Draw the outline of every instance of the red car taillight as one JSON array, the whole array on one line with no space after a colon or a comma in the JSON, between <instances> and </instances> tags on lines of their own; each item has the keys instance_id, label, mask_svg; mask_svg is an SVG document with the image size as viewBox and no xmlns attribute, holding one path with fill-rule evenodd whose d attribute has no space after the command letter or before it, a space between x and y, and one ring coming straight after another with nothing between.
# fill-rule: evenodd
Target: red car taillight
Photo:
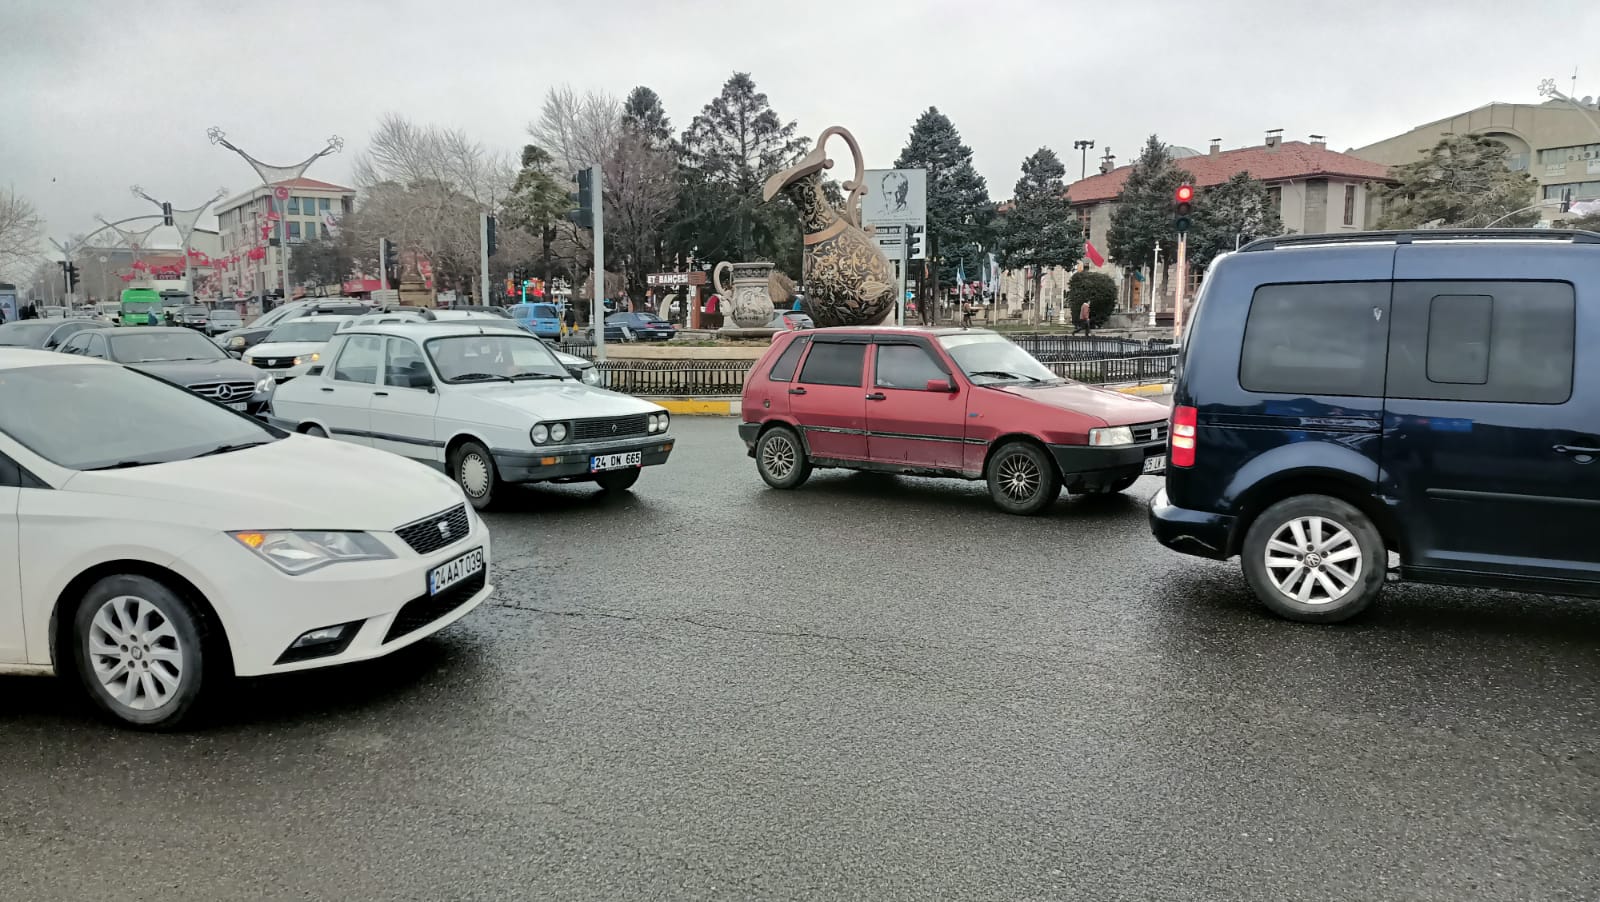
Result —
<instances>
[{"instance_id":1,"label":"red car taillight","mask_svg":"<svg viewBox=\"0 0 1600 902\"><path fill-rule=\"evenodd\" d=\"M1197 413L1196 408L1187 406L1174 407L1171 424L1169 464L1176 467L1191 467L1195 464Z\"/></svg>"}]
</instances>

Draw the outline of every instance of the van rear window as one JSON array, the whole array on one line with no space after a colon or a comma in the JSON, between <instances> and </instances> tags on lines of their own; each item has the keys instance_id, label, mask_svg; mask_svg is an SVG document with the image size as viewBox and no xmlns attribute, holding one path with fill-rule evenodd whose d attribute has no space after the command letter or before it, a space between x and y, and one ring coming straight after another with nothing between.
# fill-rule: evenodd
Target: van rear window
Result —
<instances>
[{"instance_id":1,"label":"van rear window","mask_svg":"<svg viewBox=\"0 0 1600 902\"><path fill-rule=\"evenodd\" d=\"M1247 391L1318 396L1382 397L1384 390L1390 286L1388 282L1352 282L1263 285L1255 291L1246 323L1239 372L1240 385Z\"/></svg>"}]
</instances>

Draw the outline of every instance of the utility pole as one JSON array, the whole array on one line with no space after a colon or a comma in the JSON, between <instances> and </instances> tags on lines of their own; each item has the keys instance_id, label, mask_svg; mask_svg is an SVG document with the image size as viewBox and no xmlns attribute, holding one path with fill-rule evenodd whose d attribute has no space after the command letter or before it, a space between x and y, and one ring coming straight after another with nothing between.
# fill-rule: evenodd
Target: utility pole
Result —
<instances>
[{"instance_id":1,"label":"utility pole","mask_svg":"<svg viewBox=\"0 0 1600 902\"><path fill-rule=\"evenodd\" d=\"M594 289L592 293L592 318L596 359L603 363L605 359L605 340L604 287L605 269L604 265L603 166L596 165L592 169L593 225L593 267Z\"/></svg>"},{"instance_id":2,"label":"utility pole","mask_svg":"<svg viewBox=\"0 0 1600 902\"><path fill-rule=\"evenodd\" d=\"M482 305L489 305L489 214L485 212L480 214L480 267L479 296L478 303Z\"/></svg>"}]
</instances>

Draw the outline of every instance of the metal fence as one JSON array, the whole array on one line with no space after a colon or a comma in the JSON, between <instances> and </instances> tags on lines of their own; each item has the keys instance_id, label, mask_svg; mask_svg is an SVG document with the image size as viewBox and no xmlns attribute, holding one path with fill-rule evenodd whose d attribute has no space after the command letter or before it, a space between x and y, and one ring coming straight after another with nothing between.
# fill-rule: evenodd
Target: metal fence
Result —
<instances>
[{"instance_id":1,"label":"metal fence","mask_svg":"<svg viewBox=\"0 0 1600 902\"><path fill-rule=\"evenodd\" d=\"M1063 377L1090 384L1155 383L1164 382L1170 379L1176 360L1175 352L1145 356L1121 357L1109 357L1047 362L1046 366L1054 372Z\"/></svg>"},{"instance_id":2,"label":"metal fence","mask_svg":"<svg viewBox=\"0 0 1600 902\"><path fill-rule=\"evenodd\" d=\"M1045 333L1008 334L1008 338L1042 362L1094 359L1112 357L1131 357L1163 352L1171 348L1172 340L1167 338L1144 340L1126 338L1081 336Z\"/></svg>"}]
</instances>

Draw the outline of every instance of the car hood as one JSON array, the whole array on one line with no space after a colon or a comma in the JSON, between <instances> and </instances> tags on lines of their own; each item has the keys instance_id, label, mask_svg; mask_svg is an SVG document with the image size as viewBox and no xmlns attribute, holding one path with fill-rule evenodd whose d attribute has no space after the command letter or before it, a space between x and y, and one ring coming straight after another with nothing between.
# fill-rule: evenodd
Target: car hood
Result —
<instances>
[{"instance_id":1,"label":"car hood","mask_svg":"<svg viewBox=\"0 0 1600 902\"><path fill-rule=\"evenodd\" d=\"M273 357L294 357L319 351L326 346L327 341L313 342L262 342L249 349L248 353L252 358Z\"/></svg>"},{"instance_id":2,"label":"car hood","mask_svg":"<svg viewBox=\"0 0 1600 902\"><path fill-rule=\"evenodd\" d=\"M209 382L232 381L244 381L255 382L264 376L258 369L235 359L228 358L215 360L195 361L152 361L127 364L132 368L180 385L190 385Z\"/></svg>"},{"instance_id":3,"label":"car hood","mask_svg":"<svg viewBox=\"0 0 1600 902\"><path fill-rule=\"evenodd\" d=\"M1171 410L1164 404L1113 390L1079 383L1068 382L1049 386L1033 387L1026 385L983 386L1048 406L1100 418L1112 426L1129 425L1166 420Z\"/></svg>"},{"instance_id":4,"label":"car hood","mask_svg":"<svg viewBox=\"0 0 1600 902\"><path fill-rule=\"evenodd\" d=\"M65 483L63 489L148 499L154 504L191 507L193 522L213 524L220 529L303 529L387 531L463 502L462 492L451 480L419 463L383 451L339 441L294 434L270 444L207 457L127 469L80 472Z\"/></svg>"},{"instance_id":5,"label":"car hood","mask_svg":"<svg viewBox=\"0 0 1600 902\"><path fill-rule=\"evenodd\" d=\"M510 384L505 383L473 385L468 390L481 399L528 415L533 420L575 419L657 412L663 409L658 405L635 397L597 388L576 381L550 382L529 381Z\"/></svg>"}]
</instances>

